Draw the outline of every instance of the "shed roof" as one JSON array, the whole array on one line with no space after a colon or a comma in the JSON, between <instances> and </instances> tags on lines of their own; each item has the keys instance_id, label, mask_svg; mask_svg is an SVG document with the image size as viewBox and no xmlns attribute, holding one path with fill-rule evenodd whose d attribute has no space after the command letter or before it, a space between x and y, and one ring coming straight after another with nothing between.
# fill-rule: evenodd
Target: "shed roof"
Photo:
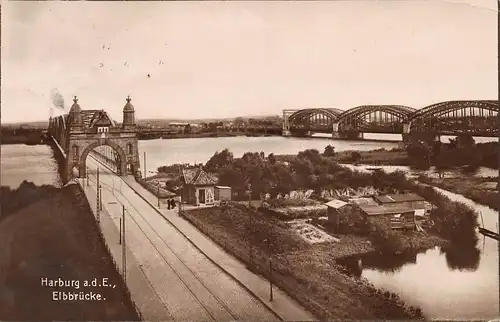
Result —
<instances>
[{"instance_id":1,"label":"shed roof","mask_svg":"<svg viewBox=\"0 0 500 322\"><path fill-rule=\"evenodd\" d=\"M426 200L417 194L413 193L408 193L406 194L391 194L379 196L375 196L374 198L380 203L384 204L391 203L405 202L420 201L424 201Z\"/></svg>"},{"instance_id":2,"label":"shed roof","mask_svg":"<svg viewBox=\"0 0 500 322\"><path fill-rule=\"evenodd\" d=\"M334 199L324 204L328 207L329 207L333 208L338 209L348 204L348 203L341 200L335 199Z\"/></svg>"},{"instance_id":3,"label":"shed roof","mask_svg":"<svg viewBox=\"0 0 500 322\"><path fill-rule=\"evenodd\" d=\"M360 209L368 215L370 216L377 215L387 215L394 214L409 213L413 213L416 211L415 210L408 206L394 204L378 205L368 205L364 204L366 205L359 205Z\"/></svg>"},{"instance_id":4,"label":"shed roof","mask_svg":"<svg viewBox=\"0 0 500 322\"><path fill-rule=\"evenodd\" d=\"M214 176L206 172L200 167L201 168L195 169L183 169L182 172L182 177L185 184L200 185L214 185L217 183L218 179Z\"/></svg>"},{"instance_id":5,"label":"shed roof","mask_svg":"<svg viewBox=\"0 0 500 322\"><path fill-rule=\"evenodd\" d=\"M222 189L231 189L231 187L227 186L222 186L219 185L215 186L215 188Z\"/></svg>"}]
</instances>

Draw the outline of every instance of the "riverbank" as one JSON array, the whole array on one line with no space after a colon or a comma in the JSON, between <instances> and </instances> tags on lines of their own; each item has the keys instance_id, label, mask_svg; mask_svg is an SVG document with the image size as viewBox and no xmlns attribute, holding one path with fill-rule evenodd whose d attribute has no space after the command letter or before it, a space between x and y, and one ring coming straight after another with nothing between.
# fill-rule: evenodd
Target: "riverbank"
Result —
<instances>
[{"instance_id":1,"label":"riverbank","mask_svg":"<svg viewBox=\"0 0 500 322\"><path fill-rule=\"evenodd\" d=\"M438 187L451 192L461 195L478 203L489 207L498 211L500 211L500 194L497 187L499 183L499 177L470 177L460 176L448 178L432 178L425 175L418 176L418 181L429 185Z\"/></svg>"},{"instance_id":2,"label":"riverbank","mask_svg":"<svg viewBox=\"0 0 500 322\"><path fill-rule=\"evenodd\" d=\"M380 165L403 166L411 166L411 161L408 156L407 152L402 149L396 148L391 150L381 149L374 150L368 151L345 151L337 152L333 158L333 159L339 163L350 164Z\"/></svg>"},{"instance_id":3,"label":"riverbank","mask_svg":"<svg viewBox=\"0 0 500 322\"><path fill-rule=\"evenodd\" d=\"M419 309L405 305L396 294L376 289L365 281L348 277L337 268L335 242L319 245L310 244L289 230L285 223L242 205L235 203L221 207L205 208L184 211L183 216L201 231L246 264L252 270L268 278L272 279L273 283L293 297L322 320L343 319L411 319L420 317L422 313ZM252 219L252 225L248 225L250 215Z\"/></svg>"},{"instance_id":4,"label":"riverbank","mask_svg":"<svg viewBox=\"0 0 500 322\"><path fill-rule=\"evenodd\" d=\"M0 253L0 281L4 281L3 297L0 297L0 316L7 320L56 320L79 321L83 320L118 321L140 321L130 297L127 288L115 266L96 223L87 200L77 185L71 185L61 189L46 187L38 187L34 190L30 184L22 184L18 190L11 190L2 186L2 219L0 223L0 244L4 246L5 251ZM100 294L102 300L84 301L54 301L52 292L56 290L63 292L80 292ZM79 281L79 287L53 287L41 285L42 278L71 281ZM104 278L111 287L84 287L84 281L92 281L96 278L100 283Z\"/></svg>"},{"instance_id":5,"label":"riverbank","mask_svg":"<svg viewBox=\"0 0 500 322\"><path fill-rule=\"evenodd\" d=\"M236 137L241 136L258 137L281 136L281 129L279 132L270 130L269 132L263 131L256 131L242 132L238 131L232 132L227 131L213 132L191 133L156 133L152 134L148 133L138 132L138 136L139 140L169 139L175 139L198 138L206 138L229 137Z\"/></svg>"},{"instance_id":6,"label":"riverbank","mask_svg":"<svg viewBox=\"0 0 500 322\"><path fill-rule=\"evenodd\" d=\"M11 133L4 133L4 130L0 136L0 144L4 145L15 144L37 145L42 144L48 144L48 139L46 135L46 131L31 130L33 131L24 131L20 133L13 134Z\"/></svg>"}]
</instances>

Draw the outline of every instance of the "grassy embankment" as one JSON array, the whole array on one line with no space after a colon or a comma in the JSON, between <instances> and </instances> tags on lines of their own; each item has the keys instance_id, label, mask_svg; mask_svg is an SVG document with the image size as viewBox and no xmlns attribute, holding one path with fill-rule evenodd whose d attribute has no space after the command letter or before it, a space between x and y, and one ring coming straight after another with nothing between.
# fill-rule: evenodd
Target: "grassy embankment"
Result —
<instances>
[{"instance_id":1,"label":"grassy embankment","mask_svg":"<svg viewBox=\"0 0 500 322\"><path fill-rule=\"evenodd\" d=\"M112 321L125 320L140 320L125 284L116 269L109 251L97 226L89 205L79 186L73 185L60 189L49 186L38 187L24 182L16 191L2 186L2 216L0 220L0 242L3 250L0 254L0 279L3 283L2 296L0 300L0 317L6 320L88 320ZM78 291L101 293L105 301L52 301L52 291L80 292ZM40 279L45 277L51 279L80 280L80 289L63 287L59 288L43 287ZM114 288L82 287L85 280L90 280L108 278L108 283L117 286Z\"/></svg>"},{"instance_id":2,"label":"grassy embankment","mask_svg":"<svg viewBox=\"0 0 500 322\"><path fill-rule=\"evenodd\" d=\"M402 149L396 148L389 150L383 148L369 151L359 151L349 150L337 152L331 159L339 163L348 164L380 165L408 166L411 165L411 161L408 157L407 152ZM295 158L295 155L276 155L276 159L280 161L287 161L291 158Z\"/></svg>"},{"instance_id":3,"label":"grassy embankment","mask_svg":"<svg viewBox=\"0 0 500 322\"><path fill-rule=\"evenodd\" d=\"M320 319L403 319L421 317L420 309L409 307L402 302L396 294L378 290L365 281L352 278L343 273L336 261L340 253L337 249L348 249L350 244L357 237L351 236L336 244L311 245L289 230L286 224L281 221L239 204L232 204L227 206L192 210L184 212L184 217L224 248L247 264L249 268L262 275L273 280L273 283L292 296ZM272 274L269 269L269 259L272 255ZM371 250L371 246L365 243L367 251ZM248 216L252 216L251 225Z\"/></svg>"},{"instance_id":4,"label":"grassy embankment","mask_svg":"<svg viewBox=\"0 0 500 322\"><path fill-rule=\"evenodd\" d=\"M355 163L369 165L386 165L403 166L407 166L411 165L411 161L408 157L406 151L397 148L389 150L383 149L372 150L368 151L345 151L337 152L333 158L333 159L339 163L350 164ZM360 158L353 158L353 153L359 153Z\"/></svg>"},{"instance_id":5,"label":"grassy embankment","mask_svg":"<svg viewBox=\"0 0 500 322\"><path fill-rule=\"evenodd\" d=\"M476 202L489 207L498 211L500 211L500 194L497 188L495 192L495 187L498 182L498 177L489 177L485 178L475 177L470 177L462 176L464 177L441 178L442 179L435 178L431 178L422 174L418 179L420 182L441 188L454 193L459 194Z\"/></svg>"}]
</instances>

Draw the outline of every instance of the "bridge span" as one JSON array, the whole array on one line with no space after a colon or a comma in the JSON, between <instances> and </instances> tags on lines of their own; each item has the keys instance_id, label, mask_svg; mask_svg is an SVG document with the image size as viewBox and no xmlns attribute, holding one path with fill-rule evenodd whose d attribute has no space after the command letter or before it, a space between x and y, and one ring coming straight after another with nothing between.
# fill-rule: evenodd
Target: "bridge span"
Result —
<instances>
[{"instance_id":1,"label":"bridge span","mask_svg":"<svg viewBox=\"0 0 500 322\"><path fill-rule=\"evenodd\" d=\"M470 134L474 136L498 136L500 125L498 120L499 102L494 100L464 100L460 101L448 101L434 104L418 110L411 107L399 105L365 105L352 108L348 110L333 109L315 109L283 110L283 125L282 132L283 136L309 136L315 133L331 133L333 138L358 139L363 138L363 133L379 133L402 134L404 140L414 137L424 137L428 136L436 138L440 135L451 135Z\"/></svg>"}]
</instances>

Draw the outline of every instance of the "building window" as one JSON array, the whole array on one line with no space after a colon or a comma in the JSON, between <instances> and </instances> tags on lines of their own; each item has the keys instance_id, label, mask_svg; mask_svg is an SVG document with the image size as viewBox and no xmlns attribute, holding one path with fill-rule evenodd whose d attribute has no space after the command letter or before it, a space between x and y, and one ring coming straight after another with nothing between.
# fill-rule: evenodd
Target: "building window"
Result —
<instances>
[{"instance_id":1,"label":"building window","mask_svg":"<svg viewBox=\"0 0 500 322\"><path fill-rule=\"evenodd\" d=\"M130 156L132 154L133 148L131 143L130 143L128 144L127 145L127 152Z\"/></svg>"}]
</instances>

